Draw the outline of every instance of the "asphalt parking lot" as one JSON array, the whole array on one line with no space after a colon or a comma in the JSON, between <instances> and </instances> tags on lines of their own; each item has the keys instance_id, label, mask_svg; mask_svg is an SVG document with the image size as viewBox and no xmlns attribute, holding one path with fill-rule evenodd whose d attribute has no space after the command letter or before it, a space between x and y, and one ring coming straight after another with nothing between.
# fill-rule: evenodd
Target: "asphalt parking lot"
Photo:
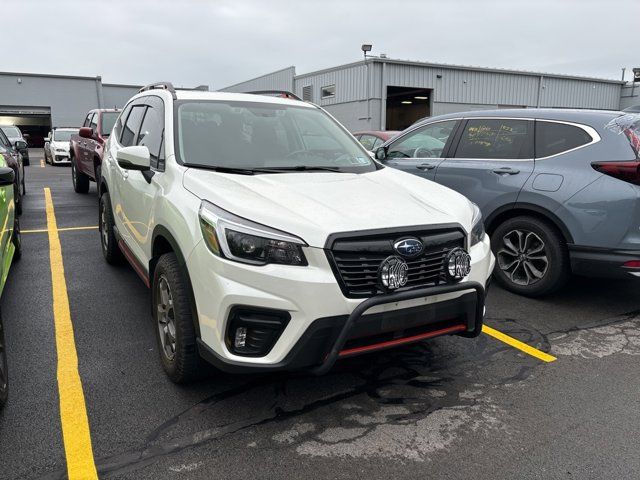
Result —
<instances>
[{"instance_id":1,"label":"asphalt parking lot","mask_svg":"<svg viewBox=\"0 0 640 480\"><path fill-rule=\"evenodd\" d=\"M97 229L97 196L94 184L88 195L74 194L68 167L41 166L42 151L31 152L32 166L26 168L27 190L22 218L24 258L13 267L1 303L7 338L11 384L10 401L0 415L0 479L66 478L67 466L58 396L56 332L54 326L52 279L44 188L49 187L61 245L67 291L95 465L101 478L136 479L183 478L445 478L449 479L538 478L620 479L638 477L640 429L638 382L640 375L640 282L575 278L564 291L543 300L524 299L493 287L488 298L486 325L557 358L549 363L486 334L472 340L451 336L386 352L343 361L323 378L292 374L235 376L212 373L203 381L186 387L172 384L161 369L149 309L149 292L129 266L111 267L102 260Z\"/></svg>"}]
</instances>

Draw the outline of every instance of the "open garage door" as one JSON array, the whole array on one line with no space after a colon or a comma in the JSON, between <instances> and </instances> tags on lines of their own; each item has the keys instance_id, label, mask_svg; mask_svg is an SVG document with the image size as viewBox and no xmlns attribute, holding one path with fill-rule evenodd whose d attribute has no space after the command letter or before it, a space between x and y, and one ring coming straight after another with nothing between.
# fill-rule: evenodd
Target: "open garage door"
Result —
<instances>
[{"instance_id":1,"label":"open garage door","mask_svg":"<svg viewBox=\"0 0 640 480\"><path fill-rule=\"evenodd\" d=\"M386 113L386 130L404 130L418 120L431 115L431 103L432 89L389 86L387 88Z\"/></svg>"},{"instance_id":2,"label":"open garage door","mask_svg":"<svg viewBox=\"0 0 640 480\"><path fill-rule=\"evenodd\" d=\"M23 133L28 135L27 141L30 147L40 148L44 146L44 139L51 129L51 112L49 107L8 106L0 106L0 125L17 125Z\"/></svg>"}]
</instances>

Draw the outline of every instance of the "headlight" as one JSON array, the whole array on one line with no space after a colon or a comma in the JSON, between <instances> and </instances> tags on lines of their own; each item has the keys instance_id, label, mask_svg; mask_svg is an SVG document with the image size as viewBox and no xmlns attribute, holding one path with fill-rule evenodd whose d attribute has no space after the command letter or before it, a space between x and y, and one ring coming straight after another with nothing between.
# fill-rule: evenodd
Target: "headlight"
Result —
<instances>
[{"instance_id":1,"label":"headlight","mask_svg":"<svg viewBox=\"0 0 640 480\"><path fill-rule=\"evenodd\" d=\"M470 235L470 247L480 242L484 237L485 233L482 215L480 210L478 206L474 203L472 203L473 211L472 225L472 229Z\"/></svg>"},{"instance_id":2,"label":"headlight","mask_svg":"<svg viewBox=\"0 0 640 480\"><path fill-rule=\"evenodd\" d=\"M244 263L255 265L277 264L301 266L308 265L301 247L307 245L302 239L272 228L258 224L232 214L206 201L202 201L199 212L199 220L205 242L210 251L217 256Z\"/></svg>"}]
</instances>

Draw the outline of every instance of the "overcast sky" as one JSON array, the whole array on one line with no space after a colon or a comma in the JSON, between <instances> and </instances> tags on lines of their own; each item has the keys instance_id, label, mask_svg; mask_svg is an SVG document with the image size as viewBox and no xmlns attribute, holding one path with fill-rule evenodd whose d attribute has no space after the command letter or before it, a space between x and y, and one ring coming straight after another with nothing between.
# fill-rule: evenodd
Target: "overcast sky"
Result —
<instances>
[{"instance_id":1,"label":"overcast sky","mask_svg":"<svg viewBox=\"0 0 640 480\"><path fill-rule=\"evenodd\" d=\"M299 74L361 59L360 45L365 42L374 44L373 54L385 53L391 58L593 76L620 79L622 68L640 67L638 28L640 1L570 0L477 0L401 1L355 0L290 1L272 0L110 1L2 0L2 44L4 48L0 70L7 71L102 76L104 82L140 84L166 79L180 86L208 85L216 89L294 64Z\"/></svg>"}]
</instances>

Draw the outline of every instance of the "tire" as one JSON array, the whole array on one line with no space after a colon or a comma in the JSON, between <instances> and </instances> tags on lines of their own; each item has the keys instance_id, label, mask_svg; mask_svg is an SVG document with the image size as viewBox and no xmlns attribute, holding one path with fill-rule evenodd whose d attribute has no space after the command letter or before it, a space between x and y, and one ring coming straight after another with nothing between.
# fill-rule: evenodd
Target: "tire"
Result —
<instances>
[{"instance_id":1,"label":"tire","mask_svg":"<svg viewBox=\"0 0 640 480\"><path fill-rule=\"evenodd\" d=\"M101 187L100 189L101 183L101 167L100 165L96 165L95 170L95 179L98 196L100 199L101 191Z\"/></svg>"},{"instance_id":2,"label":"tire","mask_svg":"<svg viewBox=\"0 0 640 480\"><path fill-rule=\"evenodd\" d=\"M88 176L83 173L78 171L74 160L72 160L72 178L74 190L77 193L86 194L89 190L90 181Z\"/></svg>"},{"instance_id":3,"label":"tire","mask_svg":"<svg viewBox=\"0 0 640 480\"><path fill-rule=\"evenodd\" d=\"M8 373L6 351L6 347L4 335L4 329L2 319L0 316L0 408L2 408L6 403L8 396Z\"/></svg>"},{"instance_id":4,"label":"tire","mask_svg":"<svg viewBox=\"0 0 640 480\"><path fill-rule=\"evenodd\" d=\"M122 263L123 255L118 245L118 241L115 233L113 212L112 211L109 193L105 192L100 198L99 207L99 216L98 220L102 252L106 262L112 265L117 265Z\"/></svg>"},{"instance_id":5,"label":"tire","mask_svg":"<svg viewBox=\"0 0 640 480\"><path fill-rule=\"evenodd\" d=\"M30 161L29 157L23 157L23 164L24 166L28 166L30 165Z\"/></svg>"},{"instance_id":6,"label":"tire","mask_svg":"<svg viewBox=\"0 0 640 480\"><path fill-rule=\"evenodd\" d=\"M205 370L203 362L198 353L188 281L174 253L168 253L161 256L154 271L152 283L152 311L161 363L168 377L175 383L186 383L200 378ZM171 299L170 306L167 301L167 297Z\"/></svg>"},{"instance_id":7,"label":"tire","mask_svg":"<svg viewBox=\"0 0 640 480\"><path fill-rule=\"evenodd\" d=\"M20 187L18 184L14 184L14 197L15 211L18 216L22 214L22 197L20 193Z\"/></svg>"},{"instance_id":8,"label":"tire","mask_svg":"<svg viewBox=\"0 0 640 480\"><path fill-rule=\"evenodd\" d=\"M13 261L15 262L20 260L22 256L22 250L21 235L19 222L18 218L15 218L14 227L12 238L12 242L15 248L13 257Z\"/></svg>"},{"instance_id":9,"label":"tire","mask_svg":"<svg viewBox=\"0 0 640 480\"><path fill-rule=\"evenodd\" d=\"M491 242L492 250L496 258L496 267L494 271L494 277L502 286L511 292L530 297L537 297L549 294L558 290L564 286L570 276L570 265L568 251L565 240L555 226L541 219L530 216L519 216L507 220L498 226L491 236Z\"/></svg>"}]
</instances>

